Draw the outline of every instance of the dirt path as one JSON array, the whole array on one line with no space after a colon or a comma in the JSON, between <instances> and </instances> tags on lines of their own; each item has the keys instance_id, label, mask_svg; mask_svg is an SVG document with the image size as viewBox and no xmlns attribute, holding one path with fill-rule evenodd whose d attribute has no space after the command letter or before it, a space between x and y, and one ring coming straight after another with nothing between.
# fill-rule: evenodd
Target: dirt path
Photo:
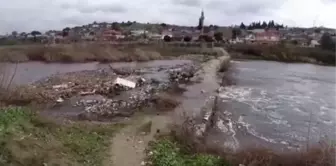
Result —
<instances>
[{"instance_id":1,"label":"dirt path","mask_svg":"<svg viewBox=\"0 0 336 166\"><path fill-rule=\"evenodd\" d=\"M129 125L116 134L112 140L112 145L110 151L112 157L110 161L104 165L109 166L140 166L144 164L143 162L146 156L145 150L149 141L154 140L154 136L159 129L159 132L165 132L168 124L171 118L167 115L145 115L137 118Z\"/></svg>"}]
</instances>

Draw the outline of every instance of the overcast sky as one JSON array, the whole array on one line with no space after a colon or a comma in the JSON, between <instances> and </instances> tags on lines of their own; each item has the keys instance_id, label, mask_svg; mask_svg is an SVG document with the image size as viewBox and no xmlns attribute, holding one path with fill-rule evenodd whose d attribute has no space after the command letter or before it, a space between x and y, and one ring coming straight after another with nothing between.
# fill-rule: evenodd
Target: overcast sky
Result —
<instances>
[{"instance_id":1,"label":"overcast sky","mask_svg":"<svg viewBox=\"0 0 336 166\"><path fill-rule=\"evenodd\" d=\"M51 29L61 29L67 26L73 26L86 24L95 21L99 22L104 21L108 22L119 21L158 22L162 22L185 25L197 25L202 7L205 13L205 24L227 25L240 24L242 21L247 23L260 20L272 20L291 26L299 26L310 27L314 25L314 19L316 26L324 26L336 28L336 0L122 0L28 0L1 0L0 4L0 35L15 30L20 32L25 31L39 30L43 31Z\"/></svg>"}]
</instances>

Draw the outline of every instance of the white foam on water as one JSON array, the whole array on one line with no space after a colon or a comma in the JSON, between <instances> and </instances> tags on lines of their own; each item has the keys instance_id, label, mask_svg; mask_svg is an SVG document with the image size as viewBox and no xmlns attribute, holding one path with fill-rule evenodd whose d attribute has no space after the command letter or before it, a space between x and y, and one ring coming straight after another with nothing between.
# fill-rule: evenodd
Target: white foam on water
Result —
<instances>
[{"instance_id":1,"label":"white foam on water","mask_svg":"<svg viewBox=\"0 0 336 166\"><path fill-rule=\"evenodd\" d=\"M273 143L277 143L274 139L268 138L259 133L256 132L253 128L249 127L247 129L248 133L249 133L254 136L263 140L267 142Z\"/></svg>"},{"instance_id":2,"label":"white foam on water","mask_svg":"<svg viewBox=\"0 0 336 166\"><path fill-rule=\"evenodd\" d=\"M297 121L289 116L291 111L296 116L302 116L300 119L309 115L311 110L314 110L314 118L318 118L320 123L330 126L335 124L334 119L330 120L321 117L335 112L335 108L331 108L330 103L328 103L322 99L316 98L308 94L315 94L313 93L296 93L290 90L282 90L281 87L276 89L276 92L272 91L270 92L264 89L239 86L224 87L224 89L219 95L224 102L235 101L248 106L250 111L255 112L257 116L261 113L266 114L263 124L273 126L284 127L288 128L285 134L283 133L276 133L281 135L282 140L278 140L272 136L268 136L267 134L262 132L270 132L268 131L257 130L258 128L252 128L252 124L246 123L241 115L237 120L238 128L245 127L250 134L267 142L284 144L284 141L292 145L292 141L297 142L304 142L306 139L302 133L302 131L294 131L290 128L300 128L300 126L305 127L301 120ZM286 141L282 139L286 137ZM317 132L320 129L316 129ZM254 126L258 127L258 125Z\"/></svg>"},{"instance_id":3,"label":"white foam on water","mask_svg":"<svg viewBox=\"0 0 336 166\"><path fill-rule=\"evenodd\" d=\"M246 128L250 126L250 124L246 122L244 122L244 117L243 116L239 116L237 123L242 125L242 126L246 127Z\"/></svg>"},{"instance_id":4,"label":"white foam on water","mask_svg":"<svg viewBox=\"0 0 336 166\"><path fill-rule=\"evenodd\" d=\"M230 131L232 133L232 137L234 141L235 150L236 148L237 150L239 146L239 142L235 136L236 134L235 130L233 129L233 125L231 119L227 119L228 121L227 126L228 124L229 133Z\"/></svg>"},{"instance_id":5,"label":"white foam on water","mask_svg":"<svg viewBox=\"0 0 336 166\"><path fill-rule=\"evenodd\" d=\"M224 133L226 133L230 130L224 125L224 121L221 119L219 119L216 124L219 130Z\"/></svg>"},{"instance_id":6,"label":"white foam on water","mask_svg":"<svg viewBox=\"0 0 336 166\"><path fill-rule=\"evenodd\" d=\"M299 113L303 114L308 115L308 113L304 111L303 112L300 108L296 107L294 108L293 109L293 110Z\"/></svg>"},{"instance_id":7,"label":"white foam on water","mask_svg":"<svg viewBox=\"0 0 336 166\"><path fill-rule=\"evenodd\" d=\"M333 125L333 121L329 120L323 120L322 122L327 125Z\"/></svg>"},{"instance_id":8,"label":"white foam on water","mask_svg":"<svg viewBox=\"0 0 336 166\"><path fill-rule=\"evenodd\" d=\"M274 139L268 138L258 133L253 129L249 123L245 122L243 117L241 115L238 119L237 123L245 127L248 133L254 136L267 142L273 143L277 143Z\"/></svg>"},{"instance_id":9,"label":"white foam on water","mask_svg":"<svg viewBox=\"0 0 336 166\"><path fill-rule=\"evenodd\" d=\"M224 99L234 99L238 101L247 101L251 95L251 92L252 88L248 88L233 86L227 86L229 87L224 87L223 91L219 94L219 98L220 97Z\"/></svg>"},{"instance_id":10,"label":"white foam on water","mask_svg":"<svg viewBox=\"0 0 336 166\"><path fill-rule=\"evenodd\" d=\"M293 131L290 131L284 134L281 134L284 136L299 142L306 142L307 140L308 139L304 136L301 136L297 134L297 133Z\"/></svg>"},{"instance_id":11,"label":"white foam on water","mask_svg":"<svg viewBox=\"0 0 336 166\"><path fill-rule=\"evenodd\" d=\"M260 89L254 89L249 87L231 86L227 86L229 87L224 87L222 92L218 95L224 100L232 100L246 104L251 105L249 106L256 105L264 105L266 106L271 100L271 99L267 97L267 91ZM254 95L254 96L251 94L256 92L257 92L261 95Z\"/></svg>"}]
</instances>

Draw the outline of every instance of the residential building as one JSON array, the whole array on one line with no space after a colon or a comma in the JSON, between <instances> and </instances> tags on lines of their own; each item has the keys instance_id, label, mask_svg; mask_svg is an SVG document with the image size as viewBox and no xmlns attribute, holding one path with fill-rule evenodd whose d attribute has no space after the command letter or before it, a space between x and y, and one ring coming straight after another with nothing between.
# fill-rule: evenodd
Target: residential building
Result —
<instances>
[{"instance_id":1,"label":"residential building","mask_svg":"<svg viewBox=\"0 0 336 166\"><path fill-rule=\"evenodd\" d=\"M315 47L320 46L320 43L316 40L311 40L310 43L309 47L310 46L311 47Z\"/></svg>"},{"instance_id":2,"label":"residential building","mask_svg":"<svg viewBox=\"0 0 336 166\"><path fill-rule=\"evenodd\" d=\"M103 31L101 36L101 40L106 41L111 41L121 39L126 37L122 34L122 32L114 30L108 29Z\"/></svg>"},{"instance_id":3,"label":"residential building","mask_svg":"<svg viewBox=\"0 0 336 166\"><path fill-rule=\"evenodd\" d=\"M255 36L255 42L259 43L268 44L274 44L279 42L280 40L280 34L277 30L269 29L264 32L256 33Z\"/></svg>"},{"instance_id":4,"label":"residential building","mask_svg":"<svg viewBox=\"0 0 336 166\"><path fill-rule=\"evenodd\" d=\"M170 30L163 30L161 33L162 36L166 36L173 37L173 32Z\"/></svg>"},{"instance_id":5,"label":"residential building","mask_svg":"<svg viewBox=\"0 0 336 166\"><path fill-rule=\"evenodd\" d=\"M146 30L142 29L137 29L139 30L132 30L131 33L132 36L139 36L150 33Z\"/></svg>"}]
</instances>

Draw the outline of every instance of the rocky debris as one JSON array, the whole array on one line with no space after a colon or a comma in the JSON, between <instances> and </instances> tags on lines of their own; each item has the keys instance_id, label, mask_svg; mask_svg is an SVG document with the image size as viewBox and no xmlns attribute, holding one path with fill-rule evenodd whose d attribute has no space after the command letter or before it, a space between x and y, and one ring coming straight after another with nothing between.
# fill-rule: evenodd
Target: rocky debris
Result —
<instances>
[{"instance_id":1,"label":"rocky debris","mask_svg":"<svg viewBox=\"0 0 336 166\"><path fill-rule=\"evenodd\" d=\"M169 76L170 81L175 82L189 82L192 77L194 77L194 75L197 70L198 69L194 66L196 65L182 65L184 66L179 66L175 68L171 69L168 70Z\"/></svg>"},{"instance_id":2,"label":"rocky debris","mask_svg":"<svg viewBox=\"0 0 336 166\"><path fill-rule=\"evenodd\" d=\"M136 111L142 108L147 107L165 111L174 108L179 104L174 97L171 97L160 94L164 92L171 93L170 91L175 90L182 93L183 88L177 88L180 82L188 82L194 75L197 70L197 65L190 63L189 64L171 65L164 65L157 67L150 67L138 69L124 68L112 69L114 68L100 70L75 72L55 75L37 82L32 85L42 88L41 93L46 95L45 100L56 105L62 103L62 109L67 108L78 111L78 113L64 116L74 116L78 115L78 118L84 120L109 120L114 117L126 117L130 116ZM103 98L88 99L85 97L99 95Z\"/></svg>"},{"instance_id":3,"label":"rocky debris","mask_svg":"<svg viewBox=\"0 0 336 166\"><path fill-rule=\"evenodd\" d=\"M137 72L136 71L134 68L127 67L117 68L113 68L110 64L109 66L112 71L113 72L117 75L126 76L130 75Z\"/></svg>"},{"instance_id":4,"label":"rocky debris","mask_svg":"<svg viewBox=\"0 0 336 166\"><path fill-rule=\"evenodd\" d=\"M90 100L81 100L75 105L79 106L83 106L86 110L78 115L80 119L90 119L90 120L94 119L98 120L98 119L115 117L117 116L121 116L125 117L130 116L136 111L141 108L146 107L151 107L157 103L157 92L161 90L167 89L169 87L166 85L160 84L160 86L147 85L138 89L134 90L127 94L125 93L121 100L117 97L114 99Z\"/></svg>"},{"instance_id":5,"label":"rocky debris","mask_svg":"<svg viewBox=\"0 0 336 166\"><path fill-rule=\"evenodd\" d=\"M148 83L150 83L146 79L142 77L137 75L133 76L133 75L125 77L119 77L113 73L107 74L108 71L98 70L96 71L87 71L68 73L61 75L55 75L37 82L33 83L34 88L39 95L35 96L41 96L45 102L55 102L60 97L66 99L72 96L79 95L83 96L87 95L100 94L108 97L112 97L120 94L121 92L130 90L135 86L130 87L120 84L120 82L115 82L116 78L119 78L119 80L124 80L121 82L126 82L130 81L135 83L138 88Z\"/></svg>"}]
</instances>

